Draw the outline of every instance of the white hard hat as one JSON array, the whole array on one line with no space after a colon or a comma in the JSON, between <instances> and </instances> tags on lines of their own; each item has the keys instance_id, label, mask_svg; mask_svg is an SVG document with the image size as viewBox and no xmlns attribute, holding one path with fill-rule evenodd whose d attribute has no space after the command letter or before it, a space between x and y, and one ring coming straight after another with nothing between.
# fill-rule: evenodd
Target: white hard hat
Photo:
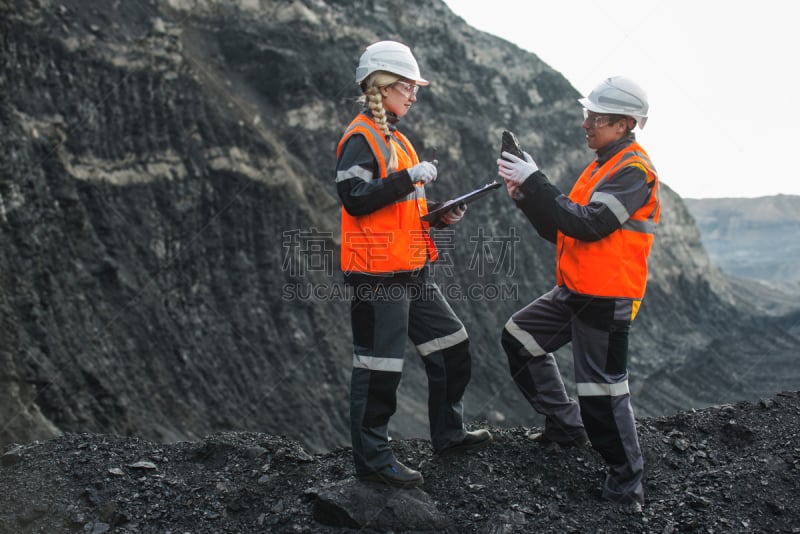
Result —
<instances>
[{"instance_id":1,"label":"white hard hat","mask_svg":"<svg viewBox=\"0 0 800 534\"><path fill-rule=\"evenodd\" d=\"M622 76L615 76L606 79L592 90L588 97L579 99L579 103L588 110L599 113L626 115L635 118L640 129L646 124L649 107L646 94L643 89L630 79Z\"/></svg>"},{"instance_id":2,"label":"white hard hat","mask_svg":"<svg viewBox=\"0 0 800 534\"><path fill-rule=\"evenodd\" d=\"M376 71L386 71L413 81L419 86L426 86L430 83L421 77L420 71L416 60L408 46L395 41L381 41L368 46L360 58L359 64L356 70L355 81L359 84L371 74Z\"/></svg>"}]
</instances>

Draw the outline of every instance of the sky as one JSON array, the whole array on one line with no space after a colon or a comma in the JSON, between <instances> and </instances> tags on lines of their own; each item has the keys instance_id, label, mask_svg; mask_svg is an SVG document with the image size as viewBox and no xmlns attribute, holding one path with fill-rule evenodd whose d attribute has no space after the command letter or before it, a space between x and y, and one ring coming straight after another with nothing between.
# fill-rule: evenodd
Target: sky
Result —
<instances>
[{"instance_id":1,"label":"sky","mask_svg":"<svg viewBox=\"0 0 800 534\"><path fill-rule=\"evenodd\" d=\"M534 0L444 0L450 9L473 27L502 38L534 54L565 77L584 96L608 76L623 75L635 80L648 94L650 110L646 127L635 135L651 157L662 181L684 198L749 198L782 194L800 195L800 166L793 159L800 150L800 26L793 1L647 0Z\"/></svg>"}]
</instances>

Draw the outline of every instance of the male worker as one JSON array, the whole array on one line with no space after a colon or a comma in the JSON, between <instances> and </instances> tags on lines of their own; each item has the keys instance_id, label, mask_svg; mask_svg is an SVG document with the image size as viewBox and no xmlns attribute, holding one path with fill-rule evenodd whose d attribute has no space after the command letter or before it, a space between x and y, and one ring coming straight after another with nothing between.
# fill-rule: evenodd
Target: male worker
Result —
<instances>
[{"instance_id":1,"label":"male worker","mask_svg":"<svg viewBox=\"0 0 800 534\"><path fill-rule=\"evenodd\" d=\"M644 295L647 276L647 259L660 213L658 177L647 153L637 142L632 129L644 127L648 112L647 95L635 82L623 77L611 77L602 82L586 98L578 99L583 109L587 146L596 152L596 159L585 168L567 197L550 182L527 152L522 159L504 151L498 162L498 171L513 199L542 237L556 244L556 287L515 313L506 323L501 339L515 383L536 411L546 416L544 431L533 439L540 443L567 446L587 446L590 442L610 466L602 492L604 498L638 512L644 502L643 461L630 400L627 366L628 333ZM552 353L571 341L579 402L568 397Z\"/></svg>"}]
</instances>

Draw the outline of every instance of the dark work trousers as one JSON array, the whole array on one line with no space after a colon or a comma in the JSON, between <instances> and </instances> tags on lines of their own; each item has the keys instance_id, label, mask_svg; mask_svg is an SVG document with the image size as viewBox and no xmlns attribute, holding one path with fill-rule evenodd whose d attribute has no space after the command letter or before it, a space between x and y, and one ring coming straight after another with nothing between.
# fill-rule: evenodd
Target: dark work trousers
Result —
<instances>
[{"instance_id":1,"label":"dark work trousers","mask_svg":"<svg viewBox=\"0 0 800 534\"><path fill-rule=\"evenodd\" d=\"M428 412L432 445L435 451L462 441L466 434L463 422L462 398L471 373L471 362L466 329L444 298L438 286L424 275L411 279L361 277L356 284L353 279L345 279L352 289L351 316L354 350L350 397L351 432L353 455L357 474L378 470L397 461L390 447L388 439L388 423L396 408L396 391L400 382L407 339L411 339L423 360L428 380Z\"/></svg>"},{"instance_id":2,"label":"dark work trousers","mask_svg":"<svg viewBox=\"0 0 800 534\"><path fill-rule=\"evenodd\" d=\"M610 466L603 490L603 497L615 503L644 502L643 459L636 432L634 415L630 401L627 366L628 333L632 319L633 300L627 299L600 298L577 295L562 287L556 287L513 315L505 325L501 340L507 355L512 375L520 391L537 412L545 415L545 435L556 441L563 441L581 436L584 428L593 446ZM576 383L579 403L568 397L552 352L568 343L572 343Z\"/></svg>"}]
</instances>

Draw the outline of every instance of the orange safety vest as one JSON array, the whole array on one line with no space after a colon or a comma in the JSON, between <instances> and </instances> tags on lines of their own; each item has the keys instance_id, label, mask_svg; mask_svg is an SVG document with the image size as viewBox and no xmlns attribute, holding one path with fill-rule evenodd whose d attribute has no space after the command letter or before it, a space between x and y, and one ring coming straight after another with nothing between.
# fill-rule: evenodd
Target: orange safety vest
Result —
<instances>
[{"instance_id":1,"label":"orange safety vest","mask_svg":"<svg viewBox=\"0 0 800 534\"><path fill-rule=\"evenodd\" d=\"M647 275L647 259L654 239L655 229L660 217L660 203L658 197L658 177L648 155L638 143L634 142L598 168L597 161L593 162L584 170L569 195L570 200L582 205L588 204L599 187L614 178L615 173L627 166L636 166L645 171L651 192L646 202L620 228L604 238L593 242L581 241L557 232L557 261L556 272L557 284L580 294L605 297L640 299L644 297Z\"/></svg>"},{"instance_id":2,"label":"orange safety vest","mask_svg":"<svg viewBox=\"0 0 800 534\"><path fill-rule=\"evenodd\" d=\"M388 274L419 269L425 265L428 260L435 261L438 254L429 232L429 224L419 218L428 212L424 186L415 184L414 192L368 215L352 216L343 207L341 211L341 269L345 272L358 272L376 274ZM362 135L366 140L378 165L379 174L382 179L394 172L408 168L419 163L417 153L407 138L398 131L394 131L391 140L395 147L398 163L396 168L389 168L388 163L391 155L389 143L374 121L363 114L359 114L348 126L337 147L337 159L347 139L354 135Z\"/></svg>"}]
</instances>

